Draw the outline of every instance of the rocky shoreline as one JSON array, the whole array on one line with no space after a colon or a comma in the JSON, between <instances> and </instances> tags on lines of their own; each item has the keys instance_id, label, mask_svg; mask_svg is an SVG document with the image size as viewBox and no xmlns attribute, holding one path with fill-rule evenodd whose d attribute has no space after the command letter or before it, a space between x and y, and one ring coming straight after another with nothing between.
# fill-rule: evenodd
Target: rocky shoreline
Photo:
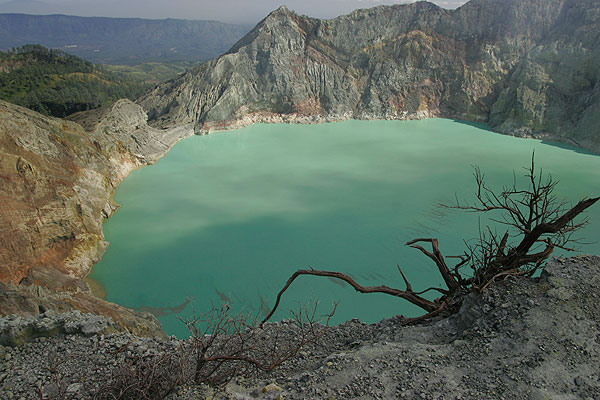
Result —
<instances>
[{"instance_id":1,"label":"rocky shoreline","mask_svg":"<svg viewBox=\"0 0 600 400\"><path fill-rule=\"evenodd\" d=\"M519 278L501 282L481 294L468 295L458 315L417 326L403 327L399 316L369 326L354 320L328 329L322 338L302 349L297 357L288 361L272 373L236 378L220 390L188 383L178 387L168 399L228 398L233 399L297 399L312 398L335 399L359 398L488 399L589 399L600 398L600 310L597 305L600 286L600 256L579 256L567 259L555 258L548 262L539 279ZM111 332L112 322L106 318L75 313L65 314L46 313L36 318L0 317L0 336L2 343L12 345L0 347L0 399L38 398L41 393L49 399L61 392L67 400L92 398L114 375L120 366L174 351L183 342L174 338L152 339ZM277 335L293 335L294 331L283 322L271 324L265 328Z\"/></svg>"},{"instance_id":2,"label":"rocky shoreline","mask_svg":"<svg viewBox=\"0 0 600 400\"><path fill-rule=\"evenodd\" d=\"M218 123L208 122L194 126L190 124L178 127L156 128L147 125L147 114L137 105L128 101L120 101L110 106L74 115L70 119L76 123L47 118L16 106L2 103L3 120L8 133L13 131L12 127L27 121L31 128L14 140L23 148L15 150L10 144L4 144L8 160L16 158L17 169L12 171L13 166L2 166L14 183L5 194L11 201L0 213L0 219L6 222L4 231L0 227L0 236L8 238L8 245L0 251L0 285L0 309L3 314L37 315L47 310L62 312L77 309L118 319L120 328L137 334L162 335L157 321L137 317L135 312L97 299L84 279L107 247L102 231L102 221L112 215L118 207L111 198L119 184L132 170L157 161L178 141L192 134L208 134L216 131L234 129L256 123L320 123L346 120L356 116L348 114L332 115L279 114L266 112L245 113L240 118ZM439 112L424 110L416 113L363 115L365 119L420 119L440 116ZM62 180L56 184L50 172L54 163L59 161L64 164L75 163L73 181ZM106 170L106 177L80 169L90 165ZM47 148L59 155L57 160L44 161L42 154ZM82 149L72 146L77 141L89 142L80 146L89 153L82 157ZM34 136L33 127L46 134ZM49 201L54 191L59 199ZM30 155L35 152L39 160ZM30 182L33 176L37 183Z\"/></svg>"},{"instance_id":3,"label":"rocky shoreline","mask_svg":"<svg viewBox=\"0 0 600 400\"><path fill-rule=\"evenodd\" d=\"M357 117L350 113L335 115L327 115L315 114L311 115L289 114L281 114L265 112L248 113L239 118L225 121L219 121L205 122L195 128L195 135L202 135L244 128L258 123L269 124L312 124L331 123L352 120L388 120L401 121L418 120L430 118L446 118L469 122L486 124L485 120L466 115L446 115L437 110L425 110L413 113L406 112L382 115L365 114ZM534 133L515 127L507 127L499 128L487 127L493 132L499 134L521 138L539 140L557 144L562 144L595 154L600 155L600 145L591 141L579 142L570 137L557 135L547 132L538 132Z\"/></svg>"},{"instance_id":4,"label":"rocky shoreline","mask_svg":"<svg viewBox=\"0 0 600 400\"><path fill-rule=\"evenodd\" d=\"M112 215L118 207L112 199L118 185L130 172L147 164L152 164L165 155L172 146L186 136L240 128L256 123L293 123L312 124L341 121L357 117L353 114L323 115L280 114L268 112L246 112L239 118L226 121L158 128L147 125L147 115L138 104L122 100L108 107L73 115L69 119L77 123L48 118L7 103L0 104L7 133L24 120L48 136L38 135L34 144L33 127L14 140L23 148L17 151L6 144L8 159L17 158L17 171L7 170L14 183L14 189L8 189L7 195L11 200L7 208L0 212L0 220L5 221L6 233L0 227L0 236L9 238L9 245L0 251L0 281L0 309L3 315L17 313L26 316L36 315L48 310L62 312L76 309L112 317L118 320L120 329L140 335L163 335L157 321L150 318L138 316L135 312L97 298L84 279L108 246L102 231L102 221ZM96 164L105 170L106 176L84 171L57 184L52 181L52 174L40 178L54 161L39 161L27 152L35 152L40 158L47 147L58 154L61 163L75 163L74 171ZM403 120L441 117L439 111L422 110L418 112L397 114L361 115L362 119L386 119ZM90 155L81 157L82 149L72 147L76 140L89 142L83 147ZM61 194L57 201L47 201L53 191ZM31 184L32 176L38 183ZM57 145L66 147L57 151ZM32 224L39 228L31 230ZM24 252L26 256L15 256Z\"/></svg>"},{"instance_id":5,"label":"rocky shoreline","mask_svg":"<svg viewBox=\"0 0 600 400\"><path fill-rule=\"evenodd\" d=\"M193 134L192 126L182 126L172 129L158 129L147 126L147 116L140 107L127 100L122 100L103 108L74 115L67 120L46 117L32 111L0 101L0 173L3 183L0 195L4 206L0 208L0 240L4 244L0 248L0 315L15 314L34 316L49 310L59 313L74 310L109 316L117 322L119 329L140 335L165 336L157 320L95 297L84 279L109 245L104 239L102 222L119 207L111 198L120 182L133 170L156 161L181 139Z\"/></svg>"}]
</instances>

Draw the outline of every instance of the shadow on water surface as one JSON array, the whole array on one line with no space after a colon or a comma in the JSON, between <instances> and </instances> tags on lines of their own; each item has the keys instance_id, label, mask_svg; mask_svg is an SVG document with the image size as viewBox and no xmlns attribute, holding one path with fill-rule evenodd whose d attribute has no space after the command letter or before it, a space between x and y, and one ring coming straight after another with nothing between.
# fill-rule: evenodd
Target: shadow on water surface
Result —
<instances>
[{"instance_id":1,"label":"shadow on water surface","mask_svg":"<svg viewBox=\"0 0 600 400\"><path fill-rule=\"evenodd\" d=\"M533 137L534 140L539 140L542 144L547 145L565 150L568 150L580 154L587 155L600 156L600 154L595 153L591 151L580 148L575 145L557 141L553 140L544 139L540 139ZM496 131L492 127L485 123L481 122L469 121L454 119L452 119L452 122L465 125L487 131L492 133L499 134L511 137L526 139L522 137L508 134Z\"/></svg>"},{"instance_id":2,"label":"shadow on water surface","mask_svg":"<svg viewBox=\"0 0 600 400\"><path fill-rule=\"evenodd\" d=\"M401 243L386 252L382 246L377 255L364 251L362 245L376 248L382 237L391 237L398 233L401 221L393 221L385 228L359 219L355 222L363 227L360 231L348 228L348 214L318 215L295 221L272 217L216 226L189 232L185 237L171 243L172 247L146 249L138 262L127 271L118 271L119 277L109 291L110 300L158 315L168 333L176 332L179 323L173 314L189 314L188 299L194 297L194 309L203 312L209 311L213 304L228 303L237 311L244 309L256 310L263 314L291 274L296 270L310 266L330 270L339 270L364 279L361 284L371 283L402 287L401 277L396 272L396 263L401 262L409 268L407 272L415 287L441 283L428 263ZM404 301L391 301L386 297L360 295L340 281L306 277L298 281L285 297L282 312L319 298L323 304L319 311L325 311L330 301L341 300L337 323L359 316L371 322L400 313L413 316L420 312ZM183 296L190 297L177 307L161 306L176 303ZM166 293L169 287L178 289L173 293ZM144 282L140 282L140 276L145 276ZM181 257L186 252L192 256Z\"/></svg>"},{"instance_id":3,"label":"shadow on water surface","mask_svg":"<svg viewBox=\"0 0 600 400\"><path fill-rule=\"evenodd\" d=\"M392 287L404 287L400 276L396 271L396 264L401 264L415 288L443 285L434 267L418 253L404 246L402 240L385 247L386 238L399 237L414 237L415 221L401 217L393 218L388 215L385 224L373 224L372 217L360 217L352 214L352 210L336 213L318 213L299 219L270 216L190 230L176 240L140 250L137 262L129 264L127 270L116 269L109 291L109 300L158 316L169 334L186 335L175 315L190 315L189 298L193 298L194 309L200 312L208 312L214 304L229 303L238 312L244 309L254 310L263 315L277 293L295 270L312 266L318 269L337 270L359 278L358 284L374 285L385 284ZM286 295L282 310L288 310L316 299L321 299L324 311L332 300L342 300L335 324L359 316L368 323L400 313L409 316L416 316L421 311L400 300L390 301L389 297L360 295L340 281L306 277L296 282ZM476 223L461 219L440 227L441 233L419 232L439 239L445 254L460 254L463 249L462 238L475 237Z\"/></svg>"},{"instance_id":4,"label":"shadow on water surface","mask_svg":"<svg viewBox=\"0 0 600 400\"><path fill-rule=\"evenodd\" d=\"M445 255L460 254L464 250L462 240L477 237L477 216L443 211L435 204L452 202L456 193L466 201L474 194L470 164L482 165L492 183L504 183L514 176L506 168L527 165L533 147L538 155L548 154L548 166L572 184L559 195L588 194L591 178L578 184L580 175L596 177L597 160L585 157L582 166L573 168L572 156L562 157L557 150L545 151L535 142L505 140L483 123L453 120L460 124L458 139L446 134L453 127L444 125L441 134L428 134L413 146L412 136L398 137L395 131L372 140L371 136L359 135L357 140L347 143L336 137L333 146L321 146L322 137L303 148L310 155L320 148L319 158L308 168L296 158L274 157L282 163L260 168L248 177L232 167L224 169L233 189L226 189L221 178L203 181L202 191L185 182L183 196L175 197L172 170L180 174L180 167L165 170L168 185L158 191L170 194L163 197L132 184L130 191L133 195L110 225L115 234L107 237L113 244L105 256L106 265L99 264L94 273L100 282L108 282L109 301L157 312L168 333L187 336L174 314L191 312L192 304L179 304L188 296L194 298L193 308L203 313L221 302L232 303L235 310L250 309L262 314L294 270L311 266L320 269L335 270L355 276L360 285L386 285L402 288L404 284L395 267L400 262L414 287L443 285L434 266L419 253L402 245L415 237L438 237ZM409 310L405 301L390 301L388 296L362 296L339 281L306 277L293 286L285 296L289 308L320 298L326 311L328 299L341 300L336 323L356 317L371 322L400 313L415 317L421 310ZM190 167L191 160L204 158L184 153L178 163L191 171L218 171L223 163L220 156L208 166ZM265 159L286 153L277 148L240 164L241 171L265 164ZM376 160L370 160L364 150L370 142L379 143ZM259 151L245 146L237 156L243 162L245 155ZM482 129L498 138L471 134L474 128ZM547 142L555 147L586 154L566 145ZM597 237L598 228L590 226L586 237ZM329 157L334 150L344 154L341 158ZM470 148L459 141L461 137L474 144ZM144 188L156 186L155 180L147 181ZM273 171L284 173L282 177L273 177ZM144 199L156 199L159 203L146 203ZM308 169L311 174L305 176L298 173ZM439 121L426 123L433 129ZM594 222L600 213L592 211ZM459 153L459 158L445 157Z\"/></svg>"},{"instance_id":5,"label":"shadow on water surface","mask_svg":"<svg viewBox=\"0 0 600 400\"><path fill-rule=\"evenodd\" d=\"M483 122L470 121L464 120L452 119L452 123L453 122L465 125L487 131L492 132L493 132L492 128L490 126Z\"/></svg>"},{"instance_id":6,"label":"shadow on water surface","mask_svg":"<svg viewBox=\"0 0 600 400\"><path fill-rule=\"evenodd\" d=\"M543 139L539 139L532 136L532 139L541 141L540 143L565 150L571 151L580 154L585 155L600 156L600 154L578 147L573 144L569 144L553 140ZM481 122L467 121L455 119L452 119L453 122L473 127L493 133L518 138L529 139L504 133L496 131L490 126L488 124Z\"/></svg>"},{"instance_id":7,"label":"shadow on water surface","mask_svg":"<svg viewBox=\"0 0 600 400\"><path fill-rule=\"evenodd\" d=\"M600 156L600 154L597 154L593 152L564 143L543 139L545 140L541 140L541 143L562 149L572 151L579 154L596 156Z\"/></svg>"}]
</instances>

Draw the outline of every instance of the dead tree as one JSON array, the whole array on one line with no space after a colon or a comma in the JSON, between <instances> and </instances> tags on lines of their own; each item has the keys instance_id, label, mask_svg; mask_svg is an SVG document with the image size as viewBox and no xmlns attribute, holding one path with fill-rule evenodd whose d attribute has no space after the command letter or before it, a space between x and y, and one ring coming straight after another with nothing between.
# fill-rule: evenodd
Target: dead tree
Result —
<instances>
[{"instance_id":1,"label":"dead tree","mask_svg":"<svg viewBox=\"0 0 600 400\"><path fill-rule=\"evenodd\" d=\"M191 373L188 367L188 357L181 345L176 349L172 349L145 356L137 355L132 359L128 359L118 366L91 397L95 400L146 400L163 399L175 391L177 387L189 381ZM125 345L115 353L123 351L130 346Z\"/></svg>"},{"instance_id":2,"label":"dead tree","mask_svg":"<svg viewBox=\"0 0 600 400\"><path fill-rule=\"evenodd\" d=\"M231 314L229 305L225 304L220 308L213 307L210 312L182 320L190 333L189 343L194 365L194 382L205 383L215 386L226 384L235 376L246 375L255 370L266 372L271 371L293 357L305 346L318 340L324 333L336 309L336 303L330 313L324 316L324 326L317 321L317 305L303 307L297 312L293 314L294 318L287 321L286 328L274 328L257 324L256 318L248 313Z\"/></svg>"},{"instance_id":3,"label":"dead tree","mask_svg":"<svg viewBox=\"0 0 600 400\"><path fill-rule=\"evenodd\" d=\"M182 319L191 335L187 341L179 342L175 349L167 347L148 355L137 354L119 365L93 395L94 399L102 400L137 399L142 400L163 399L176 390L180 385L193 381L198 384L208 384L214 386L222 386L237 376L249 375L257 371L270 372L293 357L305 346L318 340L324 333L336 309L335 303L331 312L324 316L324 325L317 322L316 305L301 307L284 326L271 324L260 327L250 313L233 313L226 303L218 308L214 306L209 312ZM62 393L58 374L55 369L48 369L55 374L59 392ZM127 350L130 342L115 351L115 355ZM44 398L40 387L40 399Z\"/></svg>"},{"instance_id":4,"label":"dead tree","mask_svg":"<svg viewBox=\"0 0 600 400\"><path fill-rule=\"evenodd\" d=\"M466 242L466 251L460 256L444 257L439 248L438 240L433 238L419 238L409 241L407 245L420 251L434 262L447 288L432 287L415 293L402 269L397 267L407 287L403 290L382 286L363 286L347 275L339 272L305 269L296 271L277 295L276 303L262 323L268 321L278 308L282 296L298 276L309 275L339 279L347 283L360 293L382 293L404 299L424 310L426 314L420 317L405 320L406 324L416 322L441 314L449 314L458 310L464 294L474 290L482 291L495 281L510 276L531 276L558 247L571 252L577 241L572 235L587 223L587 218L574 223L576 217L598 201L600 197L583 199L573 206L568 206L565 202L558 200L554 192L557 182L549 175L545 176L541 170L536 174L533 154L531 164L526 168L527 188L519 188L515 177L512 185L497 192L488 187L480 168L475 168L474 176L477 186L475 203L463 203L458 200L453 205L439 205L442 207L480 213L493 213L491 220L509 228L501 236L488 227L481 231L480 237L473 242ZM439 292L441 296L433 301L422 296L431 291ZM450 268L446 262L446 258L455 258L459 261ZM465 267L470 267L472 273L467 275L460 271ZM431 244L431 250L426 249L422 244Z\"/></svg>"}]
</instances>

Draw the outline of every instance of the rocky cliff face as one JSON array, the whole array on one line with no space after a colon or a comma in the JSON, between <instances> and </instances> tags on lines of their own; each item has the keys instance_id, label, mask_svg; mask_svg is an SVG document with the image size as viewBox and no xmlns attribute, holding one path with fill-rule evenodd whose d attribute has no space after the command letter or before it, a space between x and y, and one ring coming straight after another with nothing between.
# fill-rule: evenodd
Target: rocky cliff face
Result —
<instances>
[{"instance_id":1,"label":"rocky cliff face","mask_svg":"<svg viewBox=\"0 0 600 400\"><path fill-rule=\"evenodd\" d=\"M359 10L348 15L325 21L298 15L283 7L270 14L226 54L191 71L178 79L159 86L139 100L154 125L164 127L193 123L197 132L218 128L233 127L259 121L288 121L309 122L355 118L388 118L395 119L437 116L489 122L496 130L513 134L539 135L570 142L600 152L598 81L600 62L598 39L600 6L594 0L473 0L457 10L445 10L427 2Z\"/></svg>"},{"instance_id":2,"label":"rocky cliff face","mask_svg":"<svg viewBox=\"0 0 600 400\"><path fill-rule=\"evenodd\" d=\"M193 132L184 126L173 130L159 130L146 125L147 116L140 107L128 101L120 101L111 106L91 112L73 115L73 119L81 123L46 117L18 106L0 102L0 212L0 313L20 312L26 314L35 314L44 310L70 310L74 308L113 316L121 322L128 318L135 322L136 316L93 297L88 285L79 278L84 277L106 248L102 228L102 220L111 215L117 207L110 198L118 184L134 168L154 161L166 152L177 140ZM158 323L154 320L156 330L160 329Z\"/></svg>"},{"instance_id":3,"label":"rocky cliff face","mask_svg":"<svg viewBox=\"0 0 600 400\"><path fill-rule=\"evenodd\" d=\"M518 132L531 133L573 144L585 148L600 152L600 42L600 4L593 0L566 1L549 33L530 50L503 81L495 102L490 109L489 122L497 129L504 132Z\"/></svg>"},{"instance_id":4,"label":"rocky cliff face","mask_svg":"<svg viewBox=\"0 0 600 400\"><path fill-rule=\"evenodd\" d=\"M168 132L146 126L146 115L139 107L128 101L120 101L111 106L87 113L75 114L72 119L81 123L44 117L34 112L0 101L0 177L3 181L1 193L3 206L0 210L0 234L4 245L0 250L0 281L18 282L26 275L29 268L41 265L54 267L74 276L84 276L106 246L102 232L102 220L112 214L116 207L110 198L119 182L134 168L157 160L179 139L192 133L185 126Z\"/></svg>"},{"instance_id":5,"label":"rocky cliff face","mask_svg":"<svg viewBox=\"0 0 600 400\"><path fill-rule=\"evenodd\" d=\"M47 118L25 109L2 102L0 106L0 150L2 155L0 169L3 182L1 195L3 206L0 210L0 235L3 239L3 245L0 251L0 280L18 282L25 276L29 268L38 265L47 265L78 275L86 272L92 261L101 252L104 245L101 228L102 216L111 214L114 208L109 199L111 190L122 177L112 169L109 155L102 152L105 141L98 137L88 136L80 126L71 122ZM136 162L124 150L111 155L121 163L132 165Z\"/></svg>"}]
</instances>

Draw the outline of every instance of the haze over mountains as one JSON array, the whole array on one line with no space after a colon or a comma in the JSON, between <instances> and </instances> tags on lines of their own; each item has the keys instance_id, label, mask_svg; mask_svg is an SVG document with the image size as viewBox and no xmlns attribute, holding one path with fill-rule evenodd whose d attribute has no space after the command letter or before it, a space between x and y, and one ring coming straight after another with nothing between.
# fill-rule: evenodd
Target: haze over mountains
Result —
<instances>
[{"instance_id":1,"label":"haze over mountains","mask_svg":"<svg viewBox=\"0 0 600 400\"><path fill-rule=\"evenodd\" d=\"M410 3L417 0L340 0L332 1L310 0L257 0L253 1L241 0L226 0L222 1L206 0L171 0L167 2L160 0L129 0L125 1L115 0L0 0L0 13L57 14L88 16L149 18L158 19L170 18L200 20L213 20L253 26L271 11L284 4L296 12L319 18L331 18L348 13L358 8L364 8L380 5L390 5L402 3ZM465 3L467 0L433 0L437 5L447 8L455 8Z\"/></svg>"},{"instance_id":2,"label":"haze over mountains","mask_svg":"<svg viewBox=\"0 0 600 400\"><path fill-rule=\"evenodd\" d=\"M166 62L179 61L204 61L217 57L227 50L248 31L250 27L211 21L198 21L167 19L157 20L118 18L80 17L61 15L50 15L0 14L0 51L28 44L39 44L51 48L57 48L96 63L115 64L135 64L154 61Z\"/></svg>"}]
</instances>

